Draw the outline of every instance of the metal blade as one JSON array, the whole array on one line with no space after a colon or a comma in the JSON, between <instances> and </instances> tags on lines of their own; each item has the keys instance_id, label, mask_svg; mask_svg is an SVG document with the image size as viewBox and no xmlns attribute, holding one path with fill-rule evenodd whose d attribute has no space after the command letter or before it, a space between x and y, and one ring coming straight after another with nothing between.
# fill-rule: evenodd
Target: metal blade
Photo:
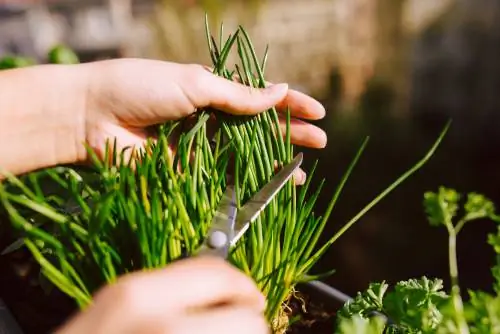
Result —
<instances>
[{"instance_id":1,"label":"metal blade","mask_svg":"<svg viewBox=\"0 0 500 334\"><path fill-rule=\"evenodd\" d=\"M251 224L265 208L274 197L282 188L291 177L296 169L300 166L303 160L303 154L299 153L289 164L285 166L258 192L239 210L235 226L235 234L231 241L231 245L234 245L246 231Z\"/></svg>"},{"instance_id":2,"label":"metal blade","mask_svg":"<svg viewBox=\"0 0 500 334\"><path fill-rule=\"evenodd\" d=\"M228 257L230 244L233 237L235 221L237 212L236 193L233 186L228 185L224 194L220 201L216 212L213 218L206 237L197 255L212 255L221 257L225 259Z\"/></svg>"}]
</instances>

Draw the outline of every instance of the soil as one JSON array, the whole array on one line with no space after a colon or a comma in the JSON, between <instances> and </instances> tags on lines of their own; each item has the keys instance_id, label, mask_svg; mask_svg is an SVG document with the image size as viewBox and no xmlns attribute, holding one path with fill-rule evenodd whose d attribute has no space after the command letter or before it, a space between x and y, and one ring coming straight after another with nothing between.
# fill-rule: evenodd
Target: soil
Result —
<instances>
[{"instance_id":1,"label":"soil","mask_svg":"<svg viewBox=\"0 0 500 334\"><path fill-rule=\"evenodd\" d=\"M38 279L39 267L26 250L21 249L17 251L0 257L0 297L5 303L25 334L33 334L50 333L65 321L76 310L76 306L71 299L54 288L49 294L43 290ZM319 334L333 334L335 319L335 307L321 302L304 292L298 292L296 298L291 299L289 319L293 322L287 333L294 334L314 333ZM12 241L12 237L0 232L0 248L3 249Z\"/></svg>"},{"instance_id":2,"label":"soil","mask_svg":"<svg viewBox=\"0 0 500 334\"><path fill-rule=\"evenodd\" d=\"M290 305L292 312L290 316L292 323L291 327L288 329L287 334L302 334L306 333L323 334L333 334L335 326L335 313L337 308L335 308L328 304L314 299L309 295L301 291L299 298L291 298ZM293 320L295 317L296 321Z\"/></svg>"}]
</instances>

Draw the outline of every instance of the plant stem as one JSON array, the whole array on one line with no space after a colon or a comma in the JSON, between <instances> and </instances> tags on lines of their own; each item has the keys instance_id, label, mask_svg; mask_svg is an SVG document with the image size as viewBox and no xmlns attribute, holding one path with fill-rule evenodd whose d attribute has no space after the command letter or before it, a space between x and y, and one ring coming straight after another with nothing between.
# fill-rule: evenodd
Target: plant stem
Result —
<instances>
[{"instance_id":1,"label":"plant stem","mask_svg":"<svg viewBox=\"0 0 500 334\"><path fill-rule=\"evenodd\" d=\"M466 219L461 219L456 225L454 229L455 231L455 237L458 236L459 233L464 226L467 221Z\"/></svg>"},{"instance_id":2,"label":"plant stem","mask_svg":"<svg viewBox=\"0 0 500 334\"><path fill-rule=\"evenodd\" d=\"M469 329L465 318L464 311L463 302L461 296L458 275L458 265L456 247L456 241L457 231L453 226L451 222L447 222L446 225L449 235L449 265L451 285L451 291L453 304L455 311L455 319L458 325L459 333L464 334L469 334Z\"/></svg>"}]
</instances>

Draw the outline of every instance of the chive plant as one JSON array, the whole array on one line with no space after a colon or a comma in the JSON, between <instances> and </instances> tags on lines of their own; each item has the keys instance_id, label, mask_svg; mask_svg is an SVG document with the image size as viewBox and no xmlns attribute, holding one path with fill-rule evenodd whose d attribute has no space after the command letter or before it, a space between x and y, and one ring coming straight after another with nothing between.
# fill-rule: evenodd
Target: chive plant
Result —
<instances>
[{"instance_id":1,"label":"chive plant","mask_svg":"<svg viewBox=\"0 0 500 334\"><path fill-rule=\"evenodd\" d=\"M42 274L59 289L72 297L82 309L92 301L92 293L102 285L114 281L121 275L132 271L162 267L195 252L204 237L229 177L233 177L239 206L243 204L273 177L275 170L293 160L295 152L290 140L290 111L280 115L274 107L255 116L232 116L207 108L186 119L168 122L159 126L157 139L149 141L136 160L126 159L125 151L119 153L111 142L103 157L99 158L91 149L87 150L93 161L92 172L85 172L67 165L35 172L18 179L7 173L8 183L0 186L0 199L13 225L23 233L24 243L40 265ZM310 183L318 162L313 167L304 186L298 188L290 180L271 202L231 251L229 261L253 278L267 297L266 315L275 332L284 332L288 326L286 303L293 293L296 284L319 278L308 273L324 253L341 235L379 201L425 164L437 148L445 133L446 127L434 145L422 160L405 173L364 208L322 246L318 242L344 186L366 146L368 139L364 140L340 181L325 212L321 215L315 214L314 209L325 181L321 181L315 190ZM268 53L259 58L246 31L241 26L225 40L222 24L219 43L211 34L206 23L207 40L214 74L253 87L265 87L264 71ZM231 52L236 52L239 60L232 70L227 67L226 62ZM282 133L279 123L280 116L286 117L286 132ZM172 142L176 143L175 151L168 149Z\"/></svg>"}]
</instances>

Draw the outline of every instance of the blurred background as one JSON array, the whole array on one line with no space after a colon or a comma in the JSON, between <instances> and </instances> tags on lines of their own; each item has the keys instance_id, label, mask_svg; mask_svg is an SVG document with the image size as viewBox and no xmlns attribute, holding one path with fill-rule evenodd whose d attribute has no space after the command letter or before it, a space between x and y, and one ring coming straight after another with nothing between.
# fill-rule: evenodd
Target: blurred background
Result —
<instances>
[{"instance_id":1,"label":"blurred background","mask_svg":"<svg viewBox=\"0 0 500 334\"><path fill-rule=\"evenodd\" d=\"M390 282L422 275L444 277L447 284L447 237L445 229L430 228L422 210L423 193L443 185L465 192L475 191L483 193L500 206L500 2L492 0L235 0L124 0L4 1L0 2L0 55L19 54L43 60L47 52L54 44L63 43L74 49L83 61L117 57L140 57L210 64L204 33L204 14L208 12L213 32L223 22L227 34L241 24L248 30L260 55L270 46L266 77L272 81L284 81L322 101L327 109L327 118L317 123L327 131L330 143L323 151L307 150L306 168L311 166L315 159L321 159L314 184L326 177L327 185L318 205L318 214L323 212L337 183L364 138L370 136L371 140L333 213L324 235L324 242L367 203L421 157L437 137L449 118L453 121L450 131L436 154L422 170L367 214L333 246L314 271L319 272L334 268L338 271L325 281L350 294L367 286L368 282L386 279ZM465 228L459 239L459 259L461 282L464 287L489 290L492 281L489 268L494 263L494 253L486 243L487 233L496 229L492 222L477 222Z\"/></svg>"}]
</instances>

